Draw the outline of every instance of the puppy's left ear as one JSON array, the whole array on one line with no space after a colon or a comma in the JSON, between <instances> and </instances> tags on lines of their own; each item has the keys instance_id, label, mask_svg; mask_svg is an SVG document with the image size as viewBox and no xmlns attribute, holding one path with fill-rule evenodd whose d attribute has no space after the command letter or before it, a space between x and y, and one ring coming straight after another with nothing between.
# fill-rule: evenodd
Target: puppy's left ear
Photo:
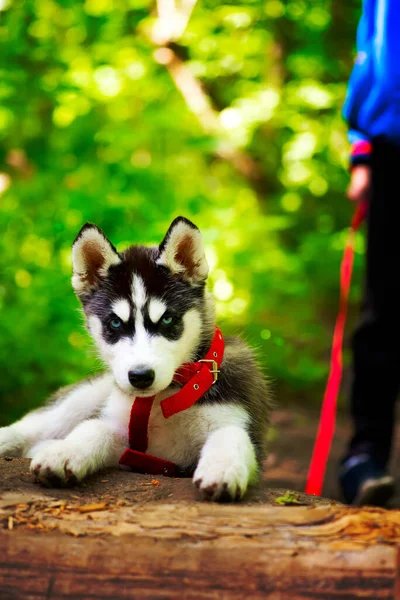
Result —
<instances>
[{"instance_id":1,"label":"puppy's left ear","mask_svg":"<svg viewBox=\"0 0 400 600\"><path fill-rule=\"evenodd\" d=\"M207 279L209 268L205 255L203 243L200 231L192 222L183 217L177 217L170 226L164 239L159 247L159 257L157 260L157 264L167 267L173 275L182 279L194 285L202 284Z\"/></svg>"}]
</instances>

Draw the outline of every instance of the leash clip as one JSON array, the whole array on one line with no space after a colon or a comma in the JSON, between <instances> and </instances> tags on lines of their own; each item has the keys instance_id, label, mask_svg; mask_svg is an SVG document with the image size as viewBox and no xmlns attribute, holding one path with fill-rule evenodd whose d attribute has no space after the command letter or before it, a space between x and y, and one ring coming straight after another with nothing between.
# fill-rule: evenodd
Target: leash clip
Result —
<instances>
[{"instance_id":1,"label":"leash clip","mask_svg":"<svg viewBox=\"0 0 400 600\"><path fill-rule=\"evenodd\" d=\"M220 372L220 370L218 370L218 365L216 361L211 359L202 359L197 362L206 363L211 363L212 369L210 369L210 373L212 373L214 378L214 379L212 386L218 379L218 375Z\"/></svg>"}]
</instances>

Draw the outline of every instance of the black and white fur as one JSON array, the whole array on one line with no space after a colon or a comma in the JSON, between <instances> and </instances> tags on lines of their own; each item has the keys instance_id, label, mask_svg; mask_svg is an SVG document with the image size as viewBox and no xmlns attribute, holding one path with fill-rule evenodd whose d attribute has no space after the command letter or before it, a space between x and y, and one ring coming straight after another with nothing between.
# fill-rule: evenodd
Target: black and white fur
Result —
<instances>
[{"instance_id":1,"label":"black and white fur","mask_svg":"<svg viewBox=\"0 0 400 600\"><path fill-rule=\"evenodd\" d=\"M270 403L267 386L248 347L238 338L225 338L225 352L219 379L199 401L190 408L167 419L162 416L160 401L178 390L172 382L174 373L181 364L203 358L214 336L215 321L213 301L205 286L208 270L200 232L195 225L181 216L174 220L159 247L132 246L120 254L96 225L86 224L80 231L73 245L73 287L83 306L88 329L108 370L102 375L61 390L46 407L32 412L11 426L0 429L0 455L32 457L31 470L37 480L48 486L73 483L102 468L117 465L121 455L128 446L128 426L131 407L136 395L156 396L150 416L148 453L175 462L181 469L194 471L193 481L204 499L241 499L249 484L256 481L260 464L265 455ZM152 372L153 381L147 382L146 389L135 389L131 373Z\"/></svg>"}]
</instances>

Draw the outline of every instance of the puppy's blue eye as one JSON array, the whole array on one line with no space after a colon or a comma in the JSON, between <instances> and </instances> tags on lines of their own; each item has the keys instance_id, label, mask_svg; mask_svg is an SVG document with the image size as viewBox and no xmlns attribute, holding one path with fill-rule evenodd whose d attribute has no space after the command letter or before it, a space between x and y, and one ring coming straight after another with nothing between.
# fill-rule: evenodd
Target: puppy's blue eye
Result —
<instances>
[{"instance_id":1,"label":"puppy's blue eye","mask_svg":"<svg viewBox=\"0 0 400 600\"><path fill-rule=\"evenodd\" d=\"M110 324L111 328L115 329L119 329L122 325L122 323L121 319L117 318L113 318L110 322Z\"/></svg>"},{"instance_id":2,"label":"puppy's blue eye","mask_svg":"<svg viewBox=\"0 0 400 600\"><path fill-rule=\"evenodd\" d=\"M161 319L161 321L162 325L167 326L168 326L172 325L173 321L174 320L172 316L166 315Z\"/></svg>"}]
</instances>

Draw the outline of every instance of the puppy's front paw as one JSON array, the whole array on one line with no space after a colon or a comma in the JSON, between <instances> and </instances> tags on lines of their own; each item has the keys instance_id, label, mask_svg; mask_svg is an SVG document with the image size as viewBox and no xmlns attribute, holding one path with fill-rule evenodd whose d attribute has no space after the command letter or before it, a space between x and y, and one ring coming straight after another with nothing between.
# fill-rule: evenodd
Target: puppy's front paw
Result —
<instances>
[{"instance_id":1,"label":"puppy's front paw","mask_svg":"<svg viewBox=\"0 0 400 600\"><path fill-rule=\"evenodd\" d=\"M22 455L25 443L24 438L20 434L19 435L11 425L10 427L6 427L0 428L0 457L5 456L12 456L16 457Z\"/></svg>"},{"instance_id":2,"label":"puppy's front paw","mask_svg":"<svg viewBox=\"0 0 400 600\"><path fill-rule=\"evenodd\" d=\"M41 445L41 449L34 453L31 463L30 469L35 478L35 481L49 487L60 487L69 485L73 485L82 480L89 471L89 466L82 455L82 451L79 447L73 446L63 440L54 440L45 445Z\"/></svg>"},{"instance_id":3,"label":"puppy's front paw","mask_svg":"<svg viewBox=\"0 0 400 600\"><path fill-rule=\"evenodd\" d=\"M238 461L233 461L227 456L216 456L212 454L207 454L200 459L197 469L194 474L193 483L198 489L203 500L220 501L225 501L240 500L246 492L249 480L249 470L246 464Z\"/></svg>"}]
</instances>

